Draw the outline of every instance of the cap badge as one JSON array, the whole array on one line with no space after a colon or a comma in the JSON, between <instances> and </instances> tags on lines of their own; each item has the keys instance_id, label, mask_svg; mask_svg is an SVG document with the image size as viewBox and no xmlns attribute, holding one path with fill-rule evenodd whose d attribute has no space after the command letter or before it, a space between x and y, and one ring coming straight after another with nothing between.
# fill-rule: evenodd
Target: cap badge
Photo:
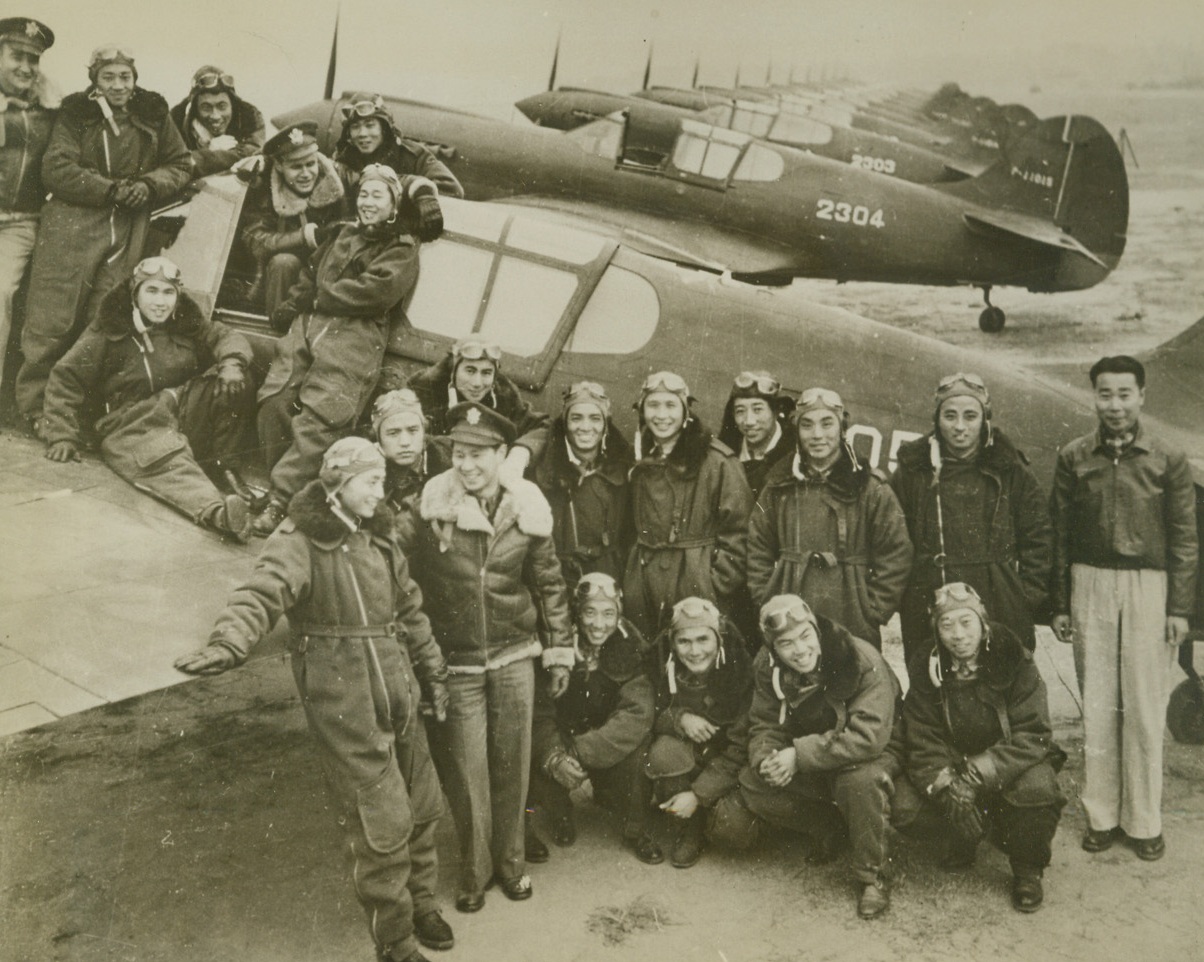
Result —
<instances>
[{"instance_id":1,"label":"cap badge","mask_svg":"<svg viewBox=\"0 0 1204 962\"><path fill-rule=\"evenodd\" d=\"M36 37L41 35L41 29L34 21L28 21L25 27L25 32L28 37Z\"/></svg>"},{"instance_id":2,"label":"cap badge","mask_svg":"<svg viewBox=\"0 0 1204 962\"><path fill-rule=\"evenodd\" d=\"M300 128L294 128L288 135L290 142L295 146L301 145L305 137L304 131Z\"/></svg>"},{"instance_id":3,"label":"cap badge","mask_svg":"<svg viewBox=\"0 0 1204 962\"><path fill-rule=\"evenodd\" d=\"M475 408L471 408L466 414L466 420L469 424L474 426L480 423L481 417L481 412Z\"/></svg>"}]
</instances>

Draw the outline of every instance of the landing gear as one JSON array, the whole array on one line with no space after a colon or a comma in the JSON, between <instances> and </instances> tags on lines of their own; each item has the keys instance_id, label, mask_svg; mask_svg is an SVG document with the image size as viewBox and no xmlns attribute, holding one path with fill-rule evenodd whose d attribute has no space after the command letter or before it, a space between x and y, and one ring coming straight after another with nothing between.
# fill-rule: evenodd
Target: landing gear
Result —
<instances>
[{"instance_id":1,"label":"landing gear","mask_svg":"<svg viewBox=\"0 0 1204 962\"><path fill-rule=\"evenodd\" d=\"M990 304L990 286L983 287L984 300L986 307L979 316L979 328L986 333L998 333L1004 328L1006 316L1003 310Z\"/></svg>"}]
</instances>

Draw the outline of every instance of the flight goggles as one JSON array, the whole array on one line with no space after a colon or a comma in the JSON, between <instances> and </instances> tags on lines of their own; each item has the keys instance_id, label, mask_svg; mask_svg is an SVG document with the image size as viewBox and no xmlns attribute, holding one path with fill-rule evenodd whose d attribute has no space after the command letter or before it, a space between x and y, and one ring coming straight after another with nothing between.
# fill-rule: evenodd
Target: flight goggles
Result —
<instances>
[{"instance_id":1,"label":"flight goggles","mask_svg":"<svg viewBox=\"0 0 1204 962\"><path fill-rule=\"evenodd\" d=\"M802 392L799 403L800 409L814 406L843 409L843 401L837 392L824 388L808 388Z\"/></svg>"},{"instance_id":2,"label":"flight goggles","mask_svg":"<svg viewBox=\"0 0 1204 962\"><path fill-rule=\"evenodd\" d=\"M609 398L604 387L600 383L589 381L578 381L565 388L562 395L562 399L567 402L571 399L575 401L582 401L592 399L601 402L608 402Z\"/></svg>"},{"instance_id":3,"label":"flight goggles","mask_svg":"<svg viewBox=\"0 0 1204 962\"><path fill-rule=\"evenodd\" d=\"M453 354L457 360L489 360L496 363L500 361L502 354L501 350L497 345L478 339L465 339L456 343L453 348Z\"/></svg>"},{"instance_id":4,"label":"flight goggles","mask_svg":"<svg viewBox=\"0 0 1204 962\"><path fill-rule=\"evenodd\" d=\"M981 605L981 598L972 586L961 582L951 582L937 588L934 597L934 607L947 607L952 604L962 604L968 602L976 602Z\"/></svg>"},{"instance_id":5,"label":"flight goggles","mask_svg":"<svg viewBox=\"0 0 1204 962\"><path fill-rule=\"evenodd\" d=\"M760 614L760 626L763 633L776 635L803 624L815 624L816 620L812 611L802 598L795 596L780 596L783 600L773 599L764 605Z\"/></svg>"},{"instance_id":6,"label":"flight goggles","mask_svg":"<svg viewBox=\"0 0 1204 962\"><path fill-rule=\"evenodd\" d=\"M182 281L182 274L180 268L168 258L160 256L154 256L143 260L135 267L132 277L134 288L148 280L158 277L178 286Z\"/></svg>"},{"instance_id":7,"label":"flight goggles","mask_svg":"<svg viewBox=\"0 0 1204 962\"><path fill-rule=\"evenodd\" d=\"M89 66L94 67L100 64L119 61L128 63L132 66L134 62L134 53L128 48L116 45L107 45L96 49L92 52Z\"/></svg>"},{"instance_id":8,"label":"flight goggles","mask_svg":"<svg viewBox=\"0 0 1204 962\"><path fill-rule=\"evenodd\" d=\"M641 393L645 395L660 391L683 395L689 395L689 390L687 384L681 376L673 372L667 371L661 371L649 375L642 384Z\"/></svg>"},{"instance_id":9,"label":"flight goggles","mask_svg":"<svg viewBox=\"0 0 1204 962\"><path fill-rule=\"evenodd\" d=\"M679 601L673 606L670 626L673 631L697 627L706 627L718 633L721 625L721 616L717 607L709 600L697 597L689 597Z\"/></svg>"},{"instance_id":10,"label":"flight goggles","mask_svg":"<svg viewBox=\"0 0 1204 962\"><path fill-rule=\"evenodd\" d=\"M205 72L193 78L192 89L194 93L209 90L225 89L232 92L235 88L235 80L232 74L221 72Z\"/></svg>"},{"instance_id":11,"label":"flight goggles","mask_svg":"<svg viewBox=\"0 0 1204 962\"><path fill-rule=\"evenodd\" d=\"M941 378L938 385L938 389L944 389L952 386L960 382L983 391L987 390L984 380L978 374L958 372L958 373Z\"/></svg>"},{"instance_id":12,"label":"flight goggles","mask_svg":"<svg viewBox=\"0 0 1204 962\"><path fill-rule=\"evenodd\" d=\"M363 100L343 105L340 109L345 120L355 117L364 118L371 117L386 110L382 97L378 96L370 100Z\"/></svg>"},{"instance_id":13,"label":"flight goggles","mask_svg":"<svg viewBox=\"0 0 1204 962\"><path fill-rule=\"evenodd\" d=\"M600 572L593 572L582 576L575 589L575 598L579 604L592 600L606 600L618 604L621 597L621 592L615 580L610 576Z\"/></svg>"},{"instance_id":14,"label":"flight goggles","mask_svg":"<svg viewBox=\"0 0 1204 962\"><path fill-rule=\"evenodd\" d=\"M756 372L746 371L738 374L734 380L734 386L741 390L749 390L754 388L763 395L775 396L780 393L782 385L777 379L763 372Z\"/></svg>"}]
</instances>

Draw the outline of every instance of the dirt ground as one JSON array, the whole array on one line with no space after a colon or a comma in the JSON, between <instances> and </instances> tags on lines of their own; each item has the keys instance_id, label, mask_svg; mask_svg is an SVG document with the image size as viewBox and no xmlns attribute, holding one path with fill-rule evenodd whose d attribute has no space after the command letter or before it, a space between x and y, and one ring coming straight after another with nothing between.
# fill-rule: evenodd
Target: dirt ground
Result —
<instances>
[{"instance_id":1,"label":"dirt ground","mask_svg":"<svg viewBox=\"0 0 1204 962\"><path fill-rule=\"evenodd\" d=\"M287 665L272 655L222 677L190 683L86 713L0 741L0 962L283 962L370 961L373 955L349 881L349 864L325 797ZM1168 854L1160 863L1141 863L1126 847L1090 857L1079 849L1080 736L1073 714L1063 713L1058 738L1072 755L1061 781L1070 800L1057 837L1042 912L1022 917L1008 906L1006 861L985 847L972 873L943 874L927 849L901 841L896 850L894 903L885 918L868 924L855 919L854 890L843 865L806 866L796 841L781 837L744 856L711 850L693 870L643 866L619 845L614 822L596 809L582 812L579 843L532 870L536 897L515 905L493 892L481 914L463 917L450 909L456 868L454 838L446 821L441 838L441 894L458 943L445 959L758 962L995 959L1201 959L1198 908L1204 885L1204 752L1167 741L1165 809ZM806 283L814 298L961 344L1004 353L1020 362L1081 361L1102 351L1148 349L1204 315L1204 192L1202 92L1081 94L1070 108L1094 114L1113 130L1126 126L1142 167L1130 172L1133 194L1129 247L1115 275L1089 292L1052 296L1000 290L993 299L1010 314L1002 335L982 335L977 328L978 303L972 291ZM1028 101L1043 116L1068 107L1051 93Z\"/></svg>"}]
</instances>

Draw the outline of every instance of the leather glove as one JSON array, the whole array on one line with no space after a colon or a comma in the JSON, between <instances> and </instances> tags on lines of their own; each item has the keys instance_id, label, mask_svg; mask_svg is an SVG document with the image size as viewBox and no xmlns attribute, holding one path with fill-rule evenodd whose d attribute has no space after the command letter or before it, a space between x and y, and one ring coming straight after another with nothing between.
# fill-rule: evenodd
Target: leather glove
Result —
<instances>
[{"instance_id":1,"label":"leather glove","mask_svg":"<svg viewBox=\"0 0 1204 962\"><path fill-rule=\"evenodd\" d=\"M45 454L46 458L52 461L62 463L81 460L78 447L73 440L60 440L49 444Z\"/></svg>"},{"instance_id":2,"label":"leather glove","mask_svg":"<svg viewBox=\"0 0 1204 962\"><path fill-rule=\"evenodd\" d=\"M231 169L241 180L248 181L261 172L265 165L265 157L261 154L254 154L239 160L232 165Z\"/></svg>"},{"instance_id":3,"label":"leather glove","mask_svg":"<svg viewBox=\"0 0 1204 962\"><path fill-rule=\"evenodd\" d=\"M217 371L216 386L216 393L219 398L233 399L241 395L246 385L246 380L242 360L238 358L226 358L219 363Z\"/></svg>"},{"instance_id":4,"label":"leather glove","mask_svg":"<svg viewBox=\"0 0 1204 962\"><path fill-rule=\"evenodd\" d=\"M943 795L943 805L946 816L959 836L968 841L976 841L982 838L984 834L982 812L977 803L978 790L961 776L954 778Z\"/></svg>"},{"instance_id":5,"label":"leather glove","mask_svg":"<svg viewBox=\"0 0 1204 962\"><path fill-rule=\"evenodd\" d=\"M444 231L444 221L438 198L433 194L425 193L413 198L417 222L417 235L420 241L428 242L438 239Z\"/></svg>"},{"instance_id":6,"label":"leather glove","mask_svg":"<svg viewBox=\"0 0 1204 962\"><path fill-rule=\"evenodd\" d=\"M569 791L573 791L588 779L588 775L577 760L563 750L555 750L544 765L546 771L556 782Z\"/></svg>"},{"instance_id":7,"label":"leather glove","mask_svg":"<svg viewBox=\"0 0 1204 962\"><path fill-rule=\"evenodd\" d=\"M233 652L221 645L210 645L175 660L174 667L184 673L194 675L215 675L237 666L237 661Z\"/></svg>"},{"instance_id":8,"label":"leather glove","mask_svg":"<svg viewBox=\"0 0 1204 962\"><path fill-rule=\"evenodd\" d=\"M344 225L344 222L336 220L321 225L317 225L314 230L314 238L317 247L320 247L337 234Z\"/></svg>"},{"instance_id":9,"label":"leather glove","mask_svg":"<svg viewBox=\"0 0 1204 962\"><path fill-rule=\"evenodd\" d=\"M570 668L563 666L553 666L549 668L548 694L553 700L561 697L568 689L570 681Z\"/></svg>"},{"instance_id":10,"label":"leather glove","mask_svg":"<svg viewBox=\"0 0 1204 962\"><path fill-rule=\"evenodd\" d=\"M291 304L287 302L276 307L270 317L270 324L274 332L282 334L287 333L292 323L300 312Z\"/></svg>"},{"instance_id":11,"label":"leather glove","mask_svg":"<svg viewBox=\"0 0 1204 962\"><path fill-rule=\"evenodd\" d=\"M423 709L423 713L434 717L436 721L441 722L445 721L447 717L447 708L450 698L450 694L446 683L439 681L432 681L427 684L428 705Z\"/></svg>"}]
</instances>

